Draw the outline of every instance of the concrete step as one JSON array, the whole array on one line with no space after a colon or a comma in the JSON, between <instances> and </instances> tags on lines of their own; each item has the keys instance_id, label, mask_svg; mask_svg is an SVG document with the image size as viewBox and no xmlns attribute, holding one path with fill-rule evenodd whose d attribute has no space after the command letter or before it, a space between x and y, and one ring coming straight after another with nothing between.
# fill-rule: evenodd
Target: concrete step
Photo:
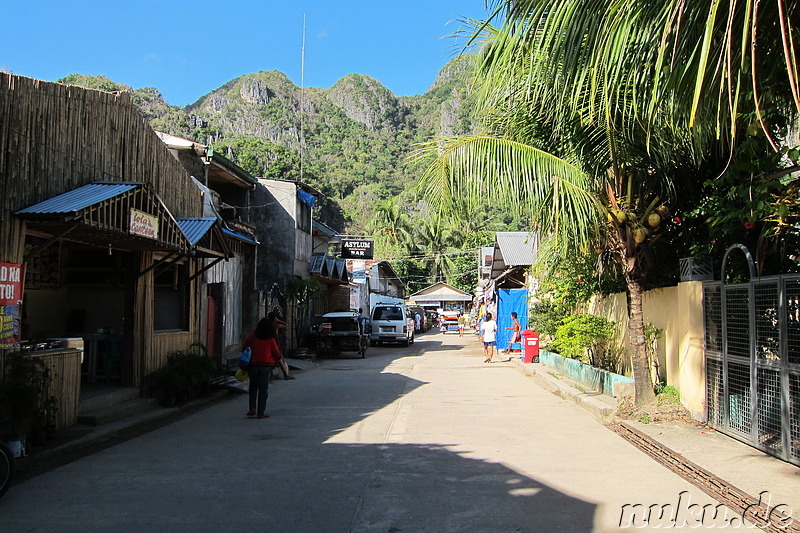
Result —
<instances>
[{"instance_id":1,"label":"concrete step","mask_svg":"<svg viewBox=\"0 0 800 533\"><path fill-rule=\"evenodd\" d=\"M79 408L79 415L105 408L139 398L141 393L139 388L117 388L95 394L89 397L81 397Z\"/></svg>"},{"instance_id":2,"label":"concrete step","mask_svg":"<svg viewBox=\"0 0 800 533\"><path fill-rule=\"evenodd\" d=\"M94 410L80 413L78 417L78 423L94 426L101 426L140 414L145 412L154 410L158 408L158 401L154 398L137 398L111 405Z\"/></svg>"}]
</instances>

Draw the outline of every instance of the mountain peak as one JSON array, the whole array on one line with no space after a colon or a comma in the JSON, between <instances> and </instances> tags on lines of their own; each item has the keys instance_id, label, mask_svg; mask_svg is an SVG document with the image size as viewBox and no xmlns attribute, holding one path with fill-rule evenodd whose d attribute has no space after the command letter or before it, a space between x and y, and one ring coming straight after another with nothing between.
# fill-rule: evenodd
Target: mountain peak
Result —
<instances>
[{"instance_id":1,"label":"mountain peak","mask_svg":"<svg viewBox=\"0 0 800 533\"><path fill-rule=\"evenodd\" d=\"M365 75L353 73L346 76L337 81L335 85L326 91L325 95L328 100L342 109L349 118L362 123L371 131L390 128L396 125L396 118L400 104L399 99L376 79Z\"/></svg>"}]
</instances>

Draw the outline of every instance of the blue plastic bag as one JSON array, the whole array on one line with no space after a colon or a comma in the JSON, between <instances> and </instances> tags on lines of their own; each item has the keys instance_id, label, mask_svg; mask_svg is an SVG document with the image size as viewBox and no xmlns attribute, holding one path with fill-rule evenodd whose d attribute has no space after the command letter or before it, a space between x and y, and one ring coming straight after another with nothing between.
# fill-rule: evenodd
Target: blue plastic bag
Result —
<instances>
[{"instance_id":1,"label":"blue plastic bag","mask_svg":"<svg viewBox=\"0 0 800 533\"><path fill-rule=\"evenodd\" d=\"M239 365L240 369L246 370L249 364L251 357L251 348L247 347L243 352L240 358Z\"/></svg>"}]
</instances>

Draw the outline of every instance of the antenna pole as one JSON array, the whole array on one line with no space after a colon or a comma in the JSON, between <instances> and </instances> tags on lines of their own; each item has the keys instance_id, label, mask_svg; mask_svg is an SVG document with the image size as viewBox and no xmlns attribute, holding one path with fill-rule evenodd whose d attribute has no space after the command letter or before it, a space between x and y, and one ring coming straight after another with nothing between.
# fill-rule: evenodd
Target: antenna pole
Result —
<instances>
[{"instance_id":1,"label":"antenna pole","mask_svg":"<svg viewBox=\"0 0 800 533\"><path fill-rule=\"evenodd\" d=\"M306 26L306 15L304 12L303 21L303 25L301 49L301 84L300 107L300 177L300 181L303 182L303 174L304 134L304 74L305 52Z\"/></svg>"}]
</instances>

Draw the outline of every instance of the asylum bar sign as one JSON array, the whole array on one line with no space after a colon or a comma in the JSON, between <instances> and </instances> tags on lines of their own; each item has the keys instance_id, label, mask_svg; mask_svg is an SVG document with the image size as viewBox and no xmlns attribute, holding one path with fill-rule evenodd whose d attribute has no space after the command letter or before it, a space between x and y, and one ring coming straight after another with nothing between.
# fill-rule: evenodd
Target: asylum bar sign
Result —
<instances>
[{"instance_id":1,"label":"asylum bar sign","mask_svg":"<svg viewBox=\"0 0 800 533\"><path fill-rule=\"evenodd\" d=\"M369 240L365 240L343 239L341 243L341 258L346 259L373 259L373 241Z\"/></svg>"}]
</instances>

